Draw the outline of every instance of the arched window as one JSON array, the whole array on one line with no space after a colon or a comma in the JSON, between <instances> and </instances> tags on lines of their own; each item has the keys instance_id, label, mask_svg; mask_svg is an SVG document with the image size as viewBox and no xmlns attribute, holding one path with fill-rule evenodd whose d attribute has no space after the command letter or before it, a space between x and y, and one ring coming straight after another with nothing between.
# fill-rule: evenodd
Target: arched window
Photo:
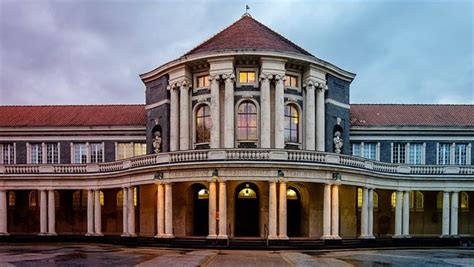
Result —
<instances>
[{"instance_id":1,"label":"arched window","mask_svg":"<svg viewBox=\"0 0 474 267\"><path fill-rule=\"evenodd\" d=\"M285 106L285 142L298 143L299 139L299 127L300 119L298 110L295 104L289 104Z\"/></svg>"},{"instance_id":2,"label":"arched window","mask_svg":"<svg viewBox=\"0 0 474 267\"><path fill-rule=\"evenodd\" d=\"M208 190L203 188L204 189L199 190L198 193L198 199L209 199L209 192Z\"/></svg>"},{"instance_id":3,"label":"arched window","mask_svg":"<svg viewBox=\"0 0 474 267\"><path fill-rule=\"evenodd\" d=\"M424 196L422 192L418 191L412 191L410 195L410 208L414 209L416 211L423 211L424 207Z\"/></svg>"},{"instance_id":4,"label":"arched window","mask_svg":"<svg viewBox=\"0 0 474 267\"><path fill-rule=\"evenodd\" d=\"M195 122L196 128L196 143L205 143L210 142L210 134L211 124L210 109L208 105L202 105L200 106L199 106L196 112L196 118Z\"/></svg>"},{"instance_id":5,"label":"arched window","mask_svg":"<svg viewBox=\"0 0 474 267\"><path fill-rule=\"evenodd\" d=\"M9 191L8 198L8 206L10 207L14 207L16 204L16 197L15 192L11 191Z\"/></svg>"},{"instance_id":6,"label":"arched window","mask_svg":"<svg viewBox=\"0 0 474 267\"><path fill-rule=\"evenodd\" d=\"M237 121L237 141L257 141L257 107L251 102L247 101L240 104L238 108Z\"/></svg>"},{"instance_id":7,"label":"arched window","mask_svg":"<svg viewBox=\"0 0 474 267\"><path fill-rule=\"evenodd\" d=\"M30 191L29 196L29 208L36 208L38 205L38 191L36 190L32 190L34 191Z\"/></svg>"},{"instance_id":8,"label":"arched window","mask_svg":"<svg viewBox=\"0 0 474 267\"><path fill-rule=\"evenodd\" d=\"M287 199L290 200L297 200L298 198L298 193L293 188L289 188L288 190L287 188Z\"/></svg>"},{"instance_id":9,"label":"arched window","mask_svg":"<svg viewBox=\"0 0 474 267\"><path fill-rule=\"evenodd\" d=\"M242 189L241 190L238 194L238 198L242 198L251 199L257 198L256 192L252 189L248 187Z\"/></svg>"},{"instance_id":10,"label":"arched window","mask_svg":"<svg viewBox=\"0 0 474 267\"><path fill-rule=\"evenodd\" d=\"M123 208L123 190L119 190L117 193L116 198L116 204L117 208ZM137 189L138 188L134 187L134 206L136 207L138 203L138 200Z\"/></svg>"},{"instance_id":11,"label":"arched window","mask_svg":"<svg viewBox=\"0 0 474 267\"><path fill-rule=\"evenodd\" d=\"M363 189L362 188L358 188L357 191L357 207L360 209L362 206L363 193ZM377 192L373 191L373 207L374 209L378 209L378 196Z\"/></svg>"},{"instance_id":12,"label":"arched window","mask_svg":"<svg viewBox=\"0 0 474 267\"><path fill-rule=\"evenodd\" d=\"M465 211L469 210L469 196L467 192L461 192L460 195L460 208Z\"/></svg>"}]
</instances>

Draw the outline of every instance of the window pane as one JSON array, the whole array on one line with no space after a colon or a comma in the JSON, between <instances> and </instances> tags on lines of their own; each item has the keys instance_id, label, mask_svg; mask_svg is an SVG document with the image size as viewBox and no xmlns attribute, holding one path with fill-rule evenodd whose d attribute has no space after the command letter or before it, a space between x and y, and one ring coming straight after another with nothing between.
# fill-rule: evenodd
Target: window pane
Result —
<instances>
[{"instance_id":1,"label":"window pane","mask_svg":"<svg viewBox=\"0 0 474 267\"><path fill-rule=\"evenodd\" d=\"M360 156L360 143L353 143L352 146L352 155L355 156Z\"/></svg>"},{"instance_id":2,"label":"window pane","mask_svg":"<svg viewBox=\"0 0 474 267\"><path fill-rule=\"evenodd\" d=\"M446 143L441 143L443 144L439 144L438 159L438 163L441 164L450 164L451 145L452 144Z\"/></svg>"},{"instance_id":3,"label":"window pane","mask_svg":"<svg viewBox=\"0 0 474 267\"><path fill-rule=\"evenodd\" d=\"M240 72L239 77L239 82L243 84L246 84L247 82L247 73L245 72Z\"/></svg>"},{"instance_id":4,"label":"window pane","mask_svg":"<svg viewBox=\"0 0 474 267\"><path fill-rule=\"evenodd\" d=\"M247 74L248 78L248 82L249 84L254 83L255 83L255 72L248 72Z\"/></svg>"},{"instance_id":5,"label":"window pane","mask_svg":"<svg viewBox=\"0 0 474 267\"><path fill-rule=\"evenodd\" d=\"M465 144L456 144L455 147L455 164L460 165L464 165L467 163L466 160L467 145Z\"/></svg>"}]
</instances>

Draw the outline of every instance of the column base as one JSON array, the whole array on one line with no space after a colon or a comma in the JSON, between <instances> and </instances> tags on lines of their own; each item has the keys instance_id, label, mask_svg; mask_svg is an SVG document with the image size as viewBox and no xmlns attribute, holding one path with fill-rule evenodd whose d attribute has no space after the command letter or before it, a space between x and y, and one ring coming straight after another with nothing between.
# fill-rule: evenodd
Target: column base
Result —
<instances>
[{"instance_id":1,"label":"column base","mask_svg":"<svg viewBox=\"0 0 474 267\"><path fill-rule=\"evenodd\" d=\"M217 238L220 239L228 239L228 235L218 235Z\"/></svg>"},{"instance_id":2,"label":"column base","mask_svg":"<svg viewBox=\"0 0 474 267\"><path fill-rule=\"evenodd\" d=\"M368 235L361 235L360 234L359 239L367 239L374 238Z\"/></svg>"},{"instance_id":3,"label":"column base","mask_svg":"<svg viewBox=\"0 0 474 267\"><path fill-rule=\"evenodd\" d=\"M447 235L441 235L440 238L450 238L453 236Z\"/></svg>"},{"instance_id":4,"label":"column base","mask_svg":"<svg viewBox=\"0 0 474 267\"><path fill-rule=\"evenodd\" d=\"M104 236L103 233L96 233L92 236Z\"/></svg>"},{"instance_id":5,"label":"column base","mask_svg":"<svg viewBox=\"0 0 474 267\"><path fill-rule=\"evenodd\" d=\"M404 238L411 238L411 235L403 235Z\"/></svg>"},{"instance_id":6,"label":"column base","mask_svg":"<svg viewBox=\"0 0 474 267\"><path fill-rule=\"evenodd\" d=\"M129 237L129 234L128 233L124 233L119 236L123 237Z\"/></svg>"},{"instance_id":7,"label":"column base","mask_svg":"<svg viewBox=\"0 0 474 267\"><path fill-rule=\"evenodd\" d=\"M0 233L0 236L8 236L11 234L7 233Z\"/></svg>"},{"instance_id":8,"label":"column base","mask_svg":"<svg viewBox=\"0 0 474 267\"><path fill-rule=\"evenodd\" d=\"M277 240L278 238L278 236L274 235L269 235L267 238L267 239L272 240Z\"/></svg>"},{"instance_id":9,"label":"column base","mask_svg":"<svg viewBox=\"0 0 474 267\"><path fill-rule=\"evenodd\" d=\"M329 235L324 235L320 238L323 239L327 239L325 240L332 239L333 239L333 236Z\"/></svg>"},{"instance_id":10,"label":"column base","mask_svg":"<svg viewBox=\"0 0 474 267\"><path fill-rule=\"evenodd\" d=\"M402 235L393 235L392 238L404 238L404 236Z\"/></svg>"},{"instance_id":11,"label":"column base","mask_svg":"<svg viewBox=\"0 0 474 267\"><path fill-rule=\"evenodd\" d=\"M46 234L49 236L57 236L57 233L55 232L51 233Z\"/></svg>"},{"instance_id":12,"label":"column base","mask_svg":"<svg viewBox=\"0 0 474 267\"><path fill-rule=\"evenodd\" d=\"M165 234L165 236L164 234L162 238L174 238L174 235L172 234Z\"/></svg>"},{"instance_id":13,"label":"column base","mask_svg":"<svg viewBox=\"0 0 474 267\"><path fill-rule=\"evenodd\" d=\"M158 239L160 238L163 238L163 234L158 234L153 237Z\"/></svg>"},{"instance_id":14,"label":"column base","mask_svg":"<svg viewBox=\"0 0 474 267\"><path fill-rule=\"evenodd\" d=\"M96 234L92 233L86 233L85 236L93 236Z\"/></svg>"},{"instance_id":15,"label":"column base","mask_svg":"<svg viewBox=\"0 0 474 267\"><path fill-rule=\"evenodd\" d=\"M452 235L449 237L454 238L460 238L460 236L458 235Z\"/></svg>"},{"instance_id":16,"label":"column base","mask_svg":"<svg viewBox=\"0 0 474 267\"><path fill-rule=\"evenodd\" d=\"M210 235L209 235L205 238L208 239L217 239L217 235L216 234L212 234Z\"/></svg>"},{"instance_id":17,"label":"column base","mask_svg":"<svg viewBox=\"0 0 474 267\"><path fill-rule=\"evenodd\" d=\"M279 236L278 239L283 240L289 240L289 237L285 235L286 236Z\"/></svg>"},{"instance_id":18,"label":"column base","mask_svg":"<svg viewBox=\"0 0 474 267\"><path fill-rule=\"evenodd\" d=\"M129 233L129 235L127 236L132 237L137 237L137 234L135 233Z\"/></svg>"},{"instance_id":19,"label":"column base","mask_svg":"<svg viewBox=\"0 0 474 267\"><path fill-rule=\"evenodd\" d=\"M49 234L47 233L39 233L38 236L46 236Z\"/></svg>"},{"instance_id":20,"label":"column base","mask_svg":"<svg viewBox=\"0 0 474 267\"><path fill-rule=\"evenodd\" d=\"M367 237L369 239L375 239L376 237L372 235Z\"/></svg>"},{"instance_id":21,"label":"column base","mask_svg":"<svg viewBox=\"0 0 474 267\"><path fill-rule=\"evenodd\" d=\"M338 240L343 239L338 235L334 236L332 236L333 238L331 239L335 239Z\"/></svg>"}]
</instances>

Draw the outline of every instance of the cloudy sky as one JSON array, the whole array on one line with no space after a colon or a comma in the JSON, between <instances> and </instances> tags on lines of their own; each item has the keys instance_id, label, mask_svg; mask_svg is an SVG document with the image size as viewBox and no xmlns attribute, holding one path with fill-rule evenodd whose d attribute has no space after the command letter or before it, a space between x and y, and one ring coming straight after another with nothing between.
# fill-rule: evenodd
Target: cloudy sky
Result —
<instances>
[{"instance_id":1,"label":"cloudy sky","mask_svg":"<svg viewBox=\"0 0 474 267\"><path fill-rule=\"evenodd\" d=\"M28 1L0 0L0 104L59 104L144 103L144 87L138 75L180 56L203 41L240 18L248 4L253 17L298 44L318 57L357 74L351 88L351 103L474 103L473 68L473 1L295 1L275 2L253 1L138 1L130 0L110 1Z\"/></svg>"}]
</instances>

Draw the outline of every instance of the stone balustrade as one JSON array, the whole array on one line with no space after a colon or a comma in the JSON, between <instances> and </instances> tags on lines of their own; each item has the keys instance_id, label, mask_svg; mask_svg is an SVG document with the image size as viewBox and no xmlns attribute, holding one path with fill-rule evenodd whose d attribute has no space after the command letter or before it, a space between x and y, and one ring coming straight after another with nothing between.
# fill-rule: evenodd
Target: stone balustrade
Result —
<instances>
[{"instance_id":1,"label":"stone balustrade","mask_svg":"<svg viewBox=\"0 0 474 267\"><path fill-rule=\"evenodd\" d=\"M94 164L73 164L45 165L20 164L14 165L0 165L0 174L26 174L49 173L68 174L91 173L104 173L113 172L142 167L184 162L223 161L265 161L308 162L318 164L327 164L336 165L391 174L410 174L433 175L474 175L474 166L440 165L415 165L395 164L369 160L364 158L346 155L323 152L299 150L267 149L256 149L222 149L200 150L193 150L163 153L141 156L119 161Z\"/></svg>"}]
</instances>

